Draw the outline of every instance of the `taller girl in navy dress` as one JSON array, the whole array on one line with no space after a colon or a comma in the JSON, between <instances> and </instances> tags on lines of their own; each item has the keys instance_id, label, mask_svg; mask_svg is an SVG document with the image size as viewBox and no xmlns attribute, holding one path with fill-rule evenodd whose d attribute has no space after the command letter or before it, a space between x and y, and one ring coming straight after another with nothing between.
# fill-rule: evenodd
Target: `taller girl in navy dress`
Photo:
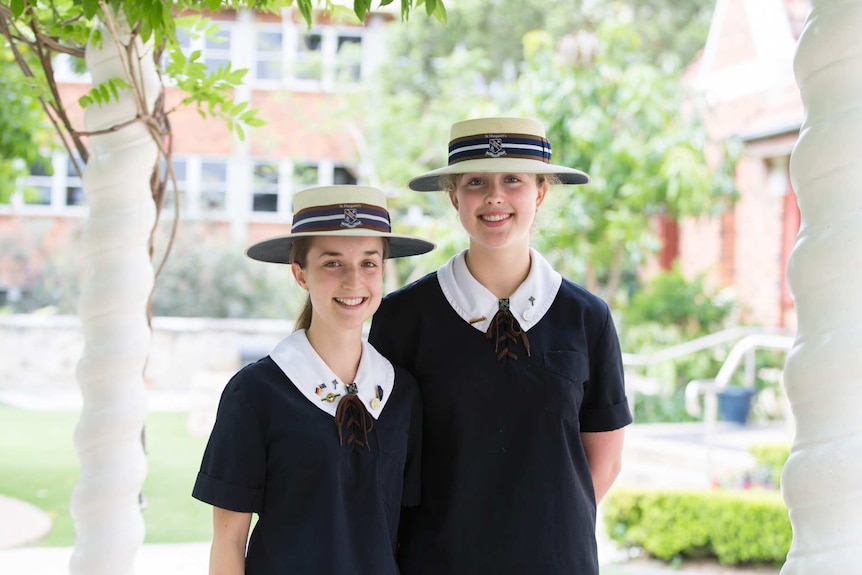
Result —
<instances>
[{"instance_id":1,"label":"taller girl in navy dress","mask_svg":"<svg viewBox=\"0 0 862 575\"><path fill-rule=\"evenodd\" d=\"M597 504L620 472L624 427L632 421L625 394L620 348L608 305L585 289L561 277L529 243L533 220L552 184L586 184L589 178L582 171L550 164L551 147L540 123L527 119L495 118L460 121L451 128L448 165L409 181L415 191L446 191L469 238L469 247L433 273L386 297L374 318L369 341L390 360L407 368L418 379L424 406L421 504L403 513L398 554L402 575L525 575L599 575L595 534Z\"/></svg>"},{"instance_id":2,"label":"taller girl in navy dress","mask_svg":"<svg viewBox=\"0 0 862 575\"><path fill-rule=\"evenodd\" d=\"M210 574L396 575L395 546L401 506L419 503L419 450L421 434L421 404L416 381L407 371L394 366L362 339L363 326L381 302L384 259L419 254L432 250L434 244L415 238L392 234L384 194L373 187L331 186L304 190L295 195L292 234L262 241L248 248L247 256L260 261L290 264L297 283L309 293L308 303L297 323L297 330L279 343L268 356L240 370L226 386L192 494L213 506L213 539L210 563ZM249 541L248 535L253 512L259 516Z\"/></svg>"}]
</instances>

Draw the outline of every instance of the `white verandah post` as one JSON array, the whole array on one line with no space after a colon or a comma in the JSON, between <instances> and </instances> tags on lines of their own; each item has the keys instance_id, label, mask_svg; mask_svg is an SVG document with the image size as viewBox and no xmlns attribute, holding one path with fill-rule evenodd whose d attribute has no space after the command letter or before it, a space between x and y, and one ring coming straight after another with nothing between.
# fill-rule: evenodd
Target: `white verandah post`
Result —
<instances>
[{"instance_id":1,"label":"white verandah post","mask_svg":"<svg viewBox=\"0 0 862 575\"><path fill-rule=\"evenodd\" d=\"M788 278L794 298L798 320L797 335L786 364L785 385L796 420L796 437L782 477L782 489L793 527L793 545L780 575L858 575L862 556L862 350L862 0L814 0L793 63L805 110L805 119L791 157L791 176L801 211L802 224L788 266Z\"/></svg>"},{"instance_id":2,"label":"white verandah post","mask_svg":"<svg viewBox=\"0 0 862 575\"><path fill-rule=\"evenodd\" d=\"M76 542L69 565L72 575L133 575L135 557L144 539L144 524L138 500L147 470L141 436L147 412L144 370L149 352L151 334L147 318L148 299L153 285L153 271L148 248L156 213L149 180L158 159L158 148L144 123L137 121L113 131L90 137L90 156L82 178L89 211L81 239L84 275L78 310L84 335L84 350L77 367L77 379L83 398L83 408L74 438L81 471L72 495L71 508L76 530ZM134 57L127 59L124 48L105 27L101 27L101 41L87 45L86 60L95 86L113 78L129 78L123 63L127 63L146 97L146 106L151 111L161 86L152 56L152 44L137 44ZM89 133L114 128L136 118L138 111L132 92L124 89L116 100L87 108L84 123ZM130 43L128 32L121 30L120 43Z\"/></svg>"}]
</instances>

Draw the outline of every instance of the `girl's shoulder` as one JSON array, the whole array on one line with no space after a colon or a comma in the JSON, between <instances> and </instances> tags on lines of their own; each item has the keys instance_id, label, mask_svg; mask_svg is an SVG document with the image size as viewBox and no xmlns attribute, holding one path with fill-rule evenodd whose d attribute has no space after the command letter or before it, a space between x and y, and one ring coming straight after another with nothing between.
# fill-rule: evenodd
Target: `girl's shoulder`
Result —
<instances>
[{"instance_id":1,"label":"girl's shoulder","mask_svg":"<svg viewBox=\"0 0 862 575\"><path fill-rule=\"evenodd\" d=\"M388 294L384 299L384 303L388 304L413 301L417 298L428 297L434 291L440 291L436 270Z\"/></svg>"},{"instance_id":2,"label":"girl's shoulder","mask_svg":"<svg viewBox=\"0 0 862 575\"><path fill-rule=\"evenodd\" d=\"M226 385L225 392L241 397L245 403L255 403L259 401L268 401L268 394L267 390L278 387L282 387L287 378L270 356L268 355L243 367L233 375Z\"/></svg>"},{"instance_id":3,"label":"girl's shoulder","mask_svg":"<svg viewBox=\"0 0 862 575\"><path fill-rule=\"evenodd\" d=\"M572 303L584 308L591 309L601 313L607 313L609 310L608 305L602 298L576 283L563 277L561 285L556 298L558 303Z\"/></svg>"}]
</instances>

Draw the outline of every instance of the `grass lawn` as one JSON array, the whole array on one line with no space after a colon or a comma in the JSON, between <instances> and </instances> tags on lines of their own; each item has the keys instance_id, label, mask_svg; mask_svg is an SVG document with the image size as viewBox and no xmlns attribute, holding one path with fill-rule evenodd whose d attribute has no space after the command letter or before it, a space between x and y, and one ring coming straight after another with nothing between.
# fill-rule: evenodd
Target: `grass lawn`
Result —
<instances>
[{"instance_id":1,"label":"grass lawn","mask_svg":"<svg viewBox=\"0 0 862 575\"><path fill-rule=\"evenodd\" d=\"M72 437L80 415L76 412L54 412L19 409L0 404L0 494L27 501L50 514L53 520L52 531L38 544L48 546L73 546L75 535L69 504L72 490L78 478L78 463ZM146 525L146 543L208 541L211 537L211 507L192 498L190 494L207 438L190 437L186 429L187 414L182 413L152 413L147 417L146 432L148 473L143 490L147 502L143 515Z\"/></svg>"}]
</instances>

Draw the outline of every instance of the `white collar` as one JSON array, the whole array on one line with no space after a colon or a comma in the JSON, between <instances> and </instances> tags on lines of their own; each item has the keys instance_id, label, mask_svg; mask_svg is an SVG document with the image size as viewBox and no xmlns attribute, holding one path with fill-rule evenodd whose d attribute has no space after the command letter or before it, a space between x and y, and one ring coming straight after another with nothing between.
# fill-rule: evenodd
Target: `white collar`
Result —
<instances>
[{"instance_id":1,"label":"white collar","mask_svg":"<svg viewBox=\"0 0 862 575\"><path fill-rule=\"evenodd\" d=\"M437 278L446 299L457 314L479 331L486 332L499 307L497 298L470 273L466 265L466 250L454 256L437 271ZM552 268L545 258L537 251L530 248L531 266L528 276L509 299L510 309L523 331L527 331L541 320L551 306L562 283L562 276Z\"/></svg>"},{"instance_id":2,"label":"white collar","mask_svg":"<svg viewBox=\"0 0 862 575\"><path fill-rule=\"evenodd\" d=\"M313 404L334 418L339 400L347 394L346 384L340 380L313 348L308 340L305 329L301 329L294 332L277 344L270 354L271 358L299 391ZM374 419L378 418L390 396L394 385L394 369L391 363L366 341L362 340L362 353L355 380L357 387L357 395ZM331 393L339 395L331 402L322 399Z\"/></svg>"}]
</instances>

